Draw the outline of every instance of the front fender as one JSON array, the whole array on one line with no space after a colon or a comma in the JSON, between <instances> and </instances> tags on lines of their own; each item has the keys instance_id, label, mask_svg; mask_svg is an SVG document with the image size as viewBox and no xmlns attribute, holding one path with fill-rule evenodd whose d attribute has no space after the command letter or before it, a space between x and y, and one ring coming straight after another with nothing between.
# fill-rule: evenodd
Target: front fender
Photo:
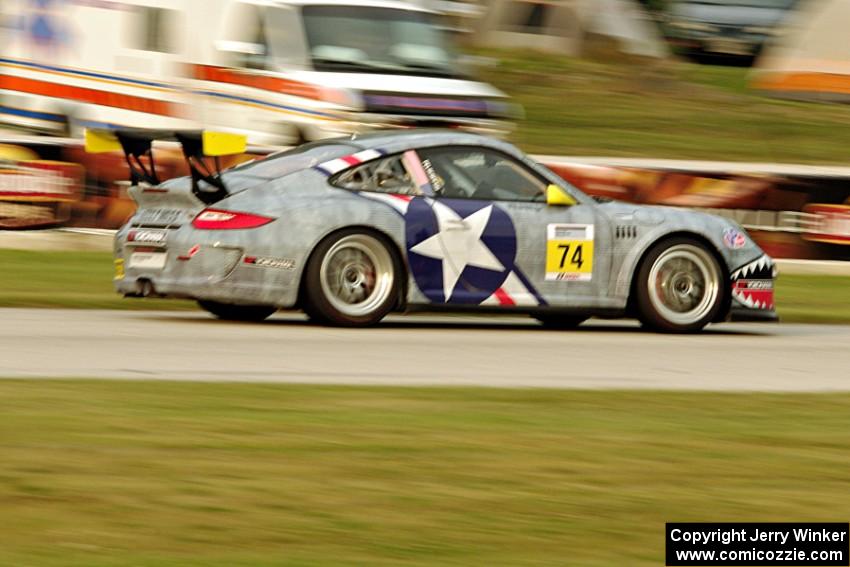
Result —
<instances>
[{"instance_id":1,"label":"front fender","mask_svg":"<svg viewBox=\"0 0 850 567\"><path fill-rule=\"evenodd\" d=\"M684 210L649 207L655 215L652 219L652 224L638 221L638 238L620 260L620 266L612 283L611 294L616 297L627 299L631 292L633 278L647 252L655 245L664 240L679 236L693 238L704 243L716 255L727 275L739 267L760 257L765 253L746 235L744 245L735 249L724 242L724 233L731 230L747 235L739 226L727 219L707 214Z\"/></svg>"}]
</instances>

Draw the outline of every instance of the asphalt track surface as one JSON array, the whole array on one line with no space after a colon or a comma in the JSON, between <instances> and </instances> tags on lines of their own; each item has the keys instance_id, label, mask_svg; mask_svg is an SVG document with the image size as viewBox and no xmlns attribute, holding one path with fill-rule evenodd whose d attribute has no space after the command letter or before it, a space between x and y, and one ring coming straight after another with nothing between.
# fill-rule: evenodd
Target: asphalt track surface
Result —
<instances>
[{"instance_id":1,"label":"asphalt track surface","mask_svg":"<svg viewBox=\"0 0 850 567\"><path fill-rule=\"evenodd\" d=\"M574 331L547 331L531 319L516 317L492 318L413 316L395 316L370 329L340 329L311 325L299 314L279 314L261 324L221 322L202 312L141 312L84 310L0 309L0 376L8 378L44 378L57 377L276 382L329 384L418 385L517 387L714 390L735 391L850 391L850 326L771 324L726 324L713 326L701 335L663 335L645 332L634 322L591 321Z\"/></svg>"}]
</instances>

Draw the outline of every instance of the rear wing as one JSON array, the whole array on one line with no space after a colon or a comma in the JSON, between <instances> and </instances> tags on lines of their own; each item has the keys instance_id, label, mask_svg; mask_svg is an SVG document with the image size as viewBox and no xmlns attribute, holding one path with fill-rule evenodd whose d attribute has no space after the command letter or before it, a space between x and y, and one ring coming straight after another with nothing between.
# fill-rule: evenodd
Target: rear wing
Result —
<instances>
[{"instance_id":1,"label":"rear wing","mask_svg":"<svg viewBox=\"0 0 850 567\"><path fill-rule=\"evenodd\" d=\"M176 141L181 144L184 157L190 170L192 181L192 193L207 205L216 202L228 196L227 189L221 178L220 156L243 154L246 150L246 137L237 134L200 130L172 131L126 128L128 129L87 129L85 133L85 146L88 153L98 153L123 151L130 170L130 181L132 185L146 184L154 186L162 183L157 173L152 148L154 141ZM211 167L206 158L213 158L214 167Z\"/></svg>"}]
</instances>

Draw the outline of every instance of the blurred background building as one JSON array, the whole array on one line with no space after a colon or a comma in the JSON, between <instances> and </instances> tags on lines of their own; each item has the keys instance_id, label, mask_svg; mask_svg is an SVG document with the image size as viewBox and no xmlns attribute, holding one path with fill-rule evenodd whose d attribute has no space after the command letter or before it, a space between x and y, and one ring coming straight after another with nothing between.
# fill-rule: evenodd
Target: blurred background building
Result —
<instances>
[{"instance_id":1,"label":"blurred background building","mask_svg":"<svg viewBox=\"0 0 850 567\"><path fill-rule=\"evenodd\" d=\"M850 98L850 37L847 30L850 19L850 2L843 0L810 0L801 4L799 10L791 15L782 27L780 41L775 42L758 61L754 75L754 86L776 95L811 100L847 102Z\"/></svg>"},{"instance_id":2,"label":"blurred background building","mask_svg":"<svg viewBox=\"0 0 850 567\"><path fill-rule=\"evenodd\" d=\"M466 10L462 17L466 19L473 17L478 20L456 26L471 33L470 43L477 46L494 47L510 46L564 54L571 56L582 56L587 39L593 36L600 36L611 42L613 47L625 53L642 56L663 57L668 53L660 33L654 22L642 5L634 0L567 0L538 2L526 0L490 0L477 6L476 10Z\"/></svg>"},{"instance_id":3,"label":"blurred background building","mask_svg":"<svg viewBox=\"0 0 850 567\"><path fill-rule=\"evenodd\" d=\"M750 64L776 38L782 36L785 23L798 5L800 0L678 0L667 3L664 28L668 38L677 51L698 61L718 61L724 59Z\"/></svg>"}]
</instances>

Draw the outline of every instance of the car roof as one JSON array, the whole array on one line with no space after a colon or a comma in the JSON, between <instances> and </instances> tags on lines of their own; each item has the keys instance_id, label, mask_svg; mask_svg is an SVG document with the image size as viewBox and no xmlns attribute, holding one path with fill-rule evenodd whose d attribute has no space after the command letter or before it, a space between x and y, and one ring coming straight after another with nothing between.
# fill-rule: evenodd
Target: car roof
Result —
<instances>
[{"instance_id":1,"label":"car roof","mask_svg":"<svg viewBox=\"0 0 850 567\"><path fill-rule=\"evenodd\" d=\"M403 130L381 131L326 139L301 145L270 155L264 159L245 163L229 170L225 176L244 175L273 179L296 171L313 167L317 161L326 162L368 150L376 150L383 154L395 154L410 150L439 146L460 145L493 148L520 159L525 157L523 153L509 143L482 135L450 130L413 129Z\"/></svg>"},{"instance_id":2,"label":"car roof","mask_svg":"<svg viewBox=\"0 0 850 567\"><path fill-rule=\"evenodd\" d=\"M381 150L387 153L395 153L411 149L448 145L463 145L491 147L515 155L523 155L514 146L501 140L473 133L443 129L413 129L411 130L381 131L364 134L355 134L349 137L337 139L338 141L357 145L363 149L370 149Z\"/></svg>"}]
</instances>

